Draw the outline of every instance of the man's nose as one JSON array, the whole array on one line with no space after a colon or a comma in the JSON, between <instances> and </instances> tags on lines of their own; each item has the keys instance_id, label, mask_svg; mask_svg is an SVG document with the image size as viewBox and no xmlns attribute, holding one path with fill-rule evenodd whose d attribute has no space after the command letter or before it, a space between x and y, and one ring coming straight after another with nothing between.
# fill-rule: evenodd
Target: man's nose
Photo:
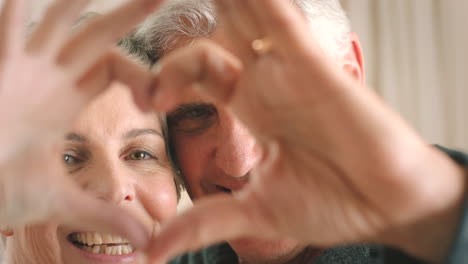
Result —
<instances>
[{"instance_id":1,"label":"man's nose","mask_svg":"<svg viewBox=\"0 0 468 264\"><path fill-rule=\"evenodd\" d=\"M119 168L118 164L110 162L104 162L100 164L95 164L96 168L90 170L87 176L87 181L85 185L85 190L91 192L100 199L117 204L124 202L132 202L135 198L135 191L130 177L125 172L125 168Z\"/></svg>"},{"instance_id":2,"label":"man's nose","mask_svg":"<svg viewBox=\"0 0 468 264\"><path fill-rule=\"evenodd\" d=\"M215 154L216 164L227 175L235 177L241 177L246 175L257 163L260 157L260 152L256 141L247 129L247 128L236 119L231 117L221 116L222 120L219 127L217 145Z\"/></svg>"}]
</instances>

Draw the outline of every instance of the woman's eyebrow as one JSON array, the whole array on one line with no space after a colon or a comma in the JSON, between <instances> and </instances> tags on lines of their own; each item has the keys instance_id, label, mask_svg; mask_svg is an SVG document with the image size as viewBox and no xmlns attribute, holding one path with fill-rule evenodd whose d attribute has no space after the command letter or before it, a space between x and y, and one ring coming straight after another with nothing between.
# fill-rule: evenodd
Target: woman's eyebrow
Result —
<instances>
[{"instance_id":1,"label":"woman's eyebrow","mask_svg":"<svg viewBox=\"0 0 468 264\"><path fill-rule=\"evenodd\" d=\"M87 141L86 137L83 136L76 133L68 133L67 135L66 133L65 139L68 141L74 141L82 143Z\"/></svg>"},{"instance_id":2,"label":"woman's eyebrow","mask_svg":"<svg viewBox=\"0 0 468 264\"><path fill-rule=\"evenodd\" d=\"M154 129L134 129L132 130L131 130L124 135L124 138L127 139L135 138L144 135L155 135L164 138L161 132Z\"/></svg>"}]
</instances>

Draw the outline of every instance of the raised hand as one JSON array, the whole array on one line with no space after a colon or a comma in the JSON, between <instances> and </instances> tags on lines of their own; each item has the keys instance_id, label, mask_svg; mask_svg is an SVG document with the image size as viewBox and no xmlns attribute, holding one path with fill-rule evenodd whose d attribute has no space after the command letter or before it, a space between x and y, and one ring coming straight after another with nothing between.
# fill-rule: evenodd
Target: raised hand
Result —
<instances>
[{"instance_id":1,"label":"raised hand","mask_svg":"<svg viewBox=\"0 0 468 264\"><path fill-rule=\"evenodd\" d=\"M148 238L147 230L128 213L114 205L109 204L85 194L62 170L60 155L56 145L62 139L74 118L83 107L96 95L103 90L113 81L121 81L129 85L144 86L149 84L150 74L114 50L115 43L134 26L153 11L163 1L151 0L133 0L128 2L106 15L96 18L81 30L73 34L71 29L89 0L59 0L54 2L47 11L43 20L27 40L24 25L25 0L6 0L0 18L0 121L2 125L0 135L0 227L5 228L37 223L48 220L61 221L65 224L86 230L90 229L108 231L126 236L139 246L144 246Z\"/></svg>"},{"instance_id":2,"label":"raised hand","mask_svg":"<svg viewBox=\"0 0 468 264\"><path fill-rule=\"evenodd\" d=\"M285 0L218 0L220 20L234 56L212 41L199 41L194 45L171 53L159 62L157 86L151 90L151 97L143 100L150 92L136 91L138 102L162 110L170 110L184 98L184 94L196 92L226 106L247 126L260 143L265 154L254 173L248 187L235 197L221 196L198 201L195 207L167 225L156 238L149 253L152 260L163 261L179 253L203 247L216 242L243 237L271 238L288 237L323 247L355 242L376 242L402 248L412 254L433 261L440 261L447 252L459 218L465 186L464 171L438 151L427 144L396 114L383 104L373 91L358 84L336 67L321 49L299 13ZM251 48L252 40L263 38L264 47Z\"/></svg>"}]
</instances>

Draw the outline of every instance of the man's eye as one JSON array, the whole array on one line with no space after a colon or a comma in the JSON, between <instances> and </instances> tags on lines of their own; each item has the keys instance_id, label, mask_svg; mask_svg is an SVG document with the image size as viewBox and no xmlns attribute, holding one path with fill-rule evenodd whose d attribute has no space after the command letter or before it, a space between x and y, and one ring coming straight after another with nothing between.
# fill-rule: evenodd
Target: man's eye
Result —
<instances>
[{"instance_id":1,"label":"man's eye","mask_svg":"<svg viewBox=\"0 0 468 264\"><path fill-rule=\"evenodd\" d=\"M142 160L155 159L155 157L147 152L145 151L137 151L130 154L127 159L130 160Z\"/></svg>"},{"instance_id":2,"label":"man's eye","mask_svg":"<svg viewBox=\"0 0 468 264\"><path fill-rule=\"evenodd\" d=\"M186 132L190 133L199 132L210 127L214 124L216 120L216 116L217 112L215 106L209 105L199 104L201 105L195 105L183 106L168 116L168 120L169 126L178 131Z\"/></svg>"}]
</instances>

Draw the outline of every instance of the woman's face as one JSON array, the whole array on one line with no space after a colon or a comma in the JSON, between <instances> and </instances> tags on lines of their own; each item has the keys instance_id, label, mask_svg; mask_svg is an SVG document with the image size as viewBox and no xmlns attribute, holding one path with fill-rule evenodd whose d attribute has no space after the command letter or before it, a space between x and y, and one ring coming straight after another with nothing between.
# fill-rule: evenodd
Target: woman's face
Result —
<instances>
[{"instance_id":1,"label":"woman's face","mask_svg":"<svg viewBox=\"0 0 468 264\"><path fill-rule=\"evenodd\" d=\"M156 114L144 114L137 109L132 102L130 92L126 88L116 84L93 102L79 117L70 133L65 136L62 159L68 173L82 188L103 200L117 204L131 212L147 226L149 233L159 228L159 223L176 214L177 198L173 175L166 153L160 122ZM7 243L18 263L64 263L68 264L91 263L136 263L132 245L123 238L110 234L104 234L90 230L78 230L52 222L45 225L28 227L17 230Z\"/></svg>"}]
</instances>

